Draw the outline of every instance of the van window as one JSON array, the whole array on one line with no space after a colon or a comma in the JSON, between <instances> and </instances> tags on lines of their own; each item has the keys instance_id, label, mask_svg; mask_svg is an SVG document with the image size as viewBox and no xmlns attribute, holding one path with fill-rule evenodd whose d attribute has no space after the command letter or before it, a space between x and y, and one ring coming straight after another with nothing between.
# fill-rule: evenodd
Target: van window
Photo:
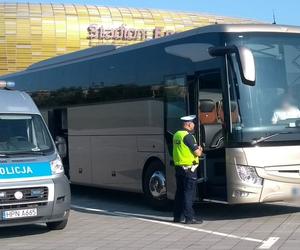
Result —
<instances>
[{"instance_id":1,"label":"van window","mask_svg":"<svg viewBox=\"0 0 300 250\"><path fill-rule=\"evenodd\" d=\"M54 150L53 144L50 138L48 131L45 126L43 121L39 115L6 115L0 115L0 154L6 154L31 153L33 154L37 152L49 152Z\"/></svg>"}]
</instances>

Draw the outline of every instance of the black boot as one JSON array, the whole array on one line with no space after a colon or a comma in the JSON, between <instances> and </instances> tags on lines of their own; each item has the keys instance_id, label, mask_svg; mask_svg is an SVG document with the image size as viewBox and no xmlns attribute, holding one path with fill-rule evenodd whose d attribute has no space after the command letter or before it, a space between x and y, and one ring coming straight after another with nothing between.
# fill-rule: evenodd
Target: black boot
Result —
<instances>
[{"instance_id":1,"label":"black boot","mask_svg":"<svg viewBox=\"0 0 300 250\"><path fill-rule=\"evenodd\" d=\"M184 223L187 224L202 224L203 222L203 220L201 219L191 219L193 220L186 219Z\"/></svg>"},{"instance_id":2,"label":"black boot","mask_svg":"<svg viewBox=\"0 0 300 250\"><path fill-rule=\"evenodd\" d=\"M184 222L184 220L181 216L180 218L174 218L173 221L175 223L180 223Z\"/></svg>"}]
</instances>

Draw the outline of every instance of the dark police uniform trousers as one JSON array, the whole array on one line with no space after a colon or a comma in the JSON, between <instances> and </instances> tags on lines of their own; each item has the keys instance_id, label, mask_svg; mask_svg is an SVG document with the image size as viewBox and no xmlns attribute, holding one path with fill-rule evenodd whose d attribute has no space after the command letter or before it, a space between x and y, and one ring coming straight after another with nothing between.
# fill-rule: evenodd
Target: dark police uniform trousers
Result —
<instances>
[{"instance_id":1,"label":"dark police uniform trousers","mask_svg":"<svg viewBox=\"0 0 300 250\"><path fill-rule=\"evenodd\" d=\"M187 221L191 221L194 217L193 201L196 189L197 177L197 171L196 169L193 173L190 169L184 169L183 167L177 166L175 167L176 175L176 180L177 188L175 196L174 213L174 219L176 220L180 220L180 219L183 214L186 220Z\"/></svg>"}]
</instances>

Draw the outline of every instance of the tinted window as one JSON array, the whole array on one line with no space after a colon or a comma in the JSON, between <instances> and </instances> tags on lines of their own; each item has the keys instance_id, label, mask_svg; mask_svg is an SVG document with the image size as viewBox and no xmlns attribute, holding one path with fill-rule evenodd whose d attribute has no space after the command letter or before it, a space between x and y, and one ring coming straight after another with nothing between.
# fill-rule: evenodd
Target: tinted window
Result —
<instances>
[{"instance_id":1,"label":"tinted window","mask_svg":"<svg viewBox=\"0 0 300 250\"><path fill-rule=\"evenodd\" d=\"M1 114L0 117L0 128L1 132L0 137L0 153L4 153L7 154L23 152L29 153L40 152L46 152L53 151L53 145L48 132L44 124L44 123L39 115L5 115Z\"/></svg>"}]
</instances>

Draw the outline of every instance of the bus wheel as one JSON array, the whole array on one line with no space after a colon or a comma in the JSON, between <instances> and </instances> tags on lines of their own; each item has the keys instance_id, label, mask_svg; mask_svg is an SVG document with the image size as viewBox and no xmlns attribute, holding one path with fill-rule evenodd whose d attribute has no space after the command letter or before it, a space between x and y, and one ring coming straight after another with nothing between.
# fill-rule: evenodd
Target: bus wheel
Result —
<instances>
[{"instance_id":1,"label":"bus wheel","mask_svg":"<svg viewBox=\"0 0 300 250\"><path fill-rule=\"evenodd\" d=\"M48 229L53 230L61 230L65 228L67 224L68 220L66 218L65 220L54 222L47 222L46 224L48 228Z\"/></svg>"},{"instance_id":2,"label":"bus wheel","mask_svg":"<svg viewBox=\"0 0 300 250\"><path fill-rule=\"evenodd\" d=\"M144 186L144 192L147 200L150 205L156 209L163 210L161 209L166 209L168 204L166 186L166 176L163 164L159 161L157 160L151 162L148 167L145 174L143 186Z\"/></svg>"}]
</instances>

